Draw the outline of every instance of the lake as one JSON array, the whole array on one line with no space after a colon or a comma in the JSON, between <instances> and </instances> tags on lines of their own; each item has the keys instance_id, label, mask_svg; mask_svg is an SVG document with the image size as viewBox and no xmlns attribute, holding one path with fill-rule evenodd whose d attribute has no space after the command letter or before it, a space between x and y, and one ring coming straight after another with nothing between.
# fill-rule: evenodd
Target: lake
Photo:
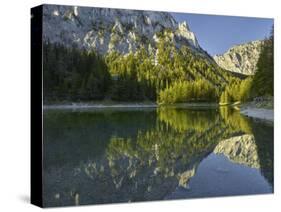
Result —
<instances>
[{"instance_id":1,"label":"lake","mask_svg":"<svg viewBox=\"0 0 281 212\"><path fill-rule=\"evenodd\" d=\"M273 193L273 124L262 122L245 117L237 110L227 107L162 107L160 108L116 108L68 110L61 109L44 110L43 123L44 127L43 144L43 203L45 207L78 205L160 200L223 196Z\"/></svg>"}]
</instances>

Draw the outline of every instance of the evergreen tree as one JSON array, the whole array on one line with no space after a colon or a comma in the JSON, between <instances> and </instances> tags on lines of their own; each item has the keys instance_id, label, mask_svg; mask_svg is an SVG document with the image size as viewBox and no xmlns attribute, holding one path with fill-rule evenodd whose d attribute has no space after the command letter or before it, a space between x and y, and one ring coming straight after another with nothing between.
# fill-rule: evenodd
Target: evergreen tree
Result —
<instances>
[{"instance_id":1,"label":"evergreen tree","mask_svg":"<svg viewBox=\"0 0 281 212\"><path fill-rule=\"evenodd\" d=\"M257 70L253 80L253 91L256 96L273 96L274 70L274 55L273 57L274 51L274 30L272 26L272 28L271 33L269 38L264 41L260 55L257 65Z\"/></svg>"}]
</instances>

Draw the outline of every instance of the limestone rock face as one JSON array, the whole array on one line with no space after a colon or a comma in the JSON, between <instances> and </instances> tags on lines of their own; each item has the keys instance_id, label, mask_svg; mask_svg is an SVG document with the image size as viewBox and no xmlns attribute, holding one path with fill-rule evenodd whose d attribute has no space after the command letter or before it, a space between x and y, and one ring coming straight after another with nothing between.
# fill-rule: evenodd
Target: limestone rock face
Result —
<instances>
[{"instance_id":1,"label":"limestone rock face","mask_svg":"<svg viewBox=\"0 0 281 212\"><path fill-rule=\"evenodd\" d=\"M195 48L200 49L200 47L196 37L194 33L190 31L190 30L186 22L182 22L184 23L179 23L177 31L176 30L176 34L179 38L180 37L187 39L190 44L191 45Z\"/></svg>"},{"instance_id":2,"label":"limestone rock face","mask_svg":"<svg viewBox=\"0 0 281 212\"><path fill-rule=\"evenodd\" d=\"M82 49L90 50L94 50L103 55L109 52L114 51L124 54L135 51L140 47L144 47L151 52L156 53L156 46L158 39L157 34L166 30L169 31L168 35L172 40L177 48L184 46L188 46L193 50L206 57L211 58L200 46L193 32L191 32L186 22L182 23L177 23L171 14L166 12L141 11L137 10L127 10L85 7L50 5L44 5L43 16L43 37L44 41L63 44L68 47L75 46Z\"/></svg>"},{"instance_id":3,"label":"limestone rock face","mask_svg":"<svg viewBox=\"0 0 281 212\"><path fill-rule=\"evenodd\" d=\"M213 57L217 64L221 67L229 71L247 75L251 75L255 74L257 62L258 62L260 51L261 53L261 48L263 41L257 40L258 41L253 41L248 43L235 46L231 48L225 53L221 55L216 55Z\"/></svg>"}]
</instances>

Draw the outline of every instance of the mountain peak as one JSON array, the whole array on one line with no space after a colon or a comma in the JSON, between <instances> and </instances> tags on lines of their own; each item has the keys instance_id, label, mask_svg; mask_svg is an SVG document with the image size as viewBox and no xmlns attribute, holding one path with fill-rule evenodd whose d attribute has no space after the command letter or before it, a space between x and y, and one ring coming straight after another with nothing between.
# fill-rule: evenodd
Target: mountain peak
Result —
<instances>
[{"instance_id":1,"label":"mountain peak","mask_svg":"<svg viewBox=\"0 0 281 212\"><path fill-rule=\"evenodd\" d=\"M169 29L174 39L174 43L177 48L184 46L188 46L195 51L201 54L208 56L202 49L199 44L194 33L190 31L188 24L186 22L178 23L169 12L164 12L115 9L69 6L49 5L45 5L44 10L43 35L44 39L52 43L60 43L66 46L76 46L83 49L90 50L94 50L101 54L105 54L112 51L116 51L125 54L131 51L136 51L141 45L147 49L155 48L157 34Z\"/></svg>"},{"instance_id":2,"label":"mountain peak","mask_svg":"<svg viewBox=\"0 0 281 212\"><path fill-rule=\"evenodd\" d=\"M256 69L256 65L258 61L263 41L261 40L255 40L257 41L253 41L243 44L236 45L232 47L223 54L219 55L216 55L213 57L217 64L223 68L229 71L230 71L247 75L252 75L255 73Z\"/></svg>"},{"instance_id":3,"label":"mountain peak","mask_svg":"<svg viewBox=\"0 0 281 212\"><path fill-rule=\"evenodd\" d=\"M189 27L186 21L184 21L178 24L178 26L179 30L186 31L190 31Z\"/></svg>"},{"instance_id":4,"label":"mountain peak","mask_svg":"<svg viewBox=\"0 0 281 212\"><path fill-rule=\"evenodd\" d=\"M187 24L185 20L184 22L178 24L178 35L188 40L189 43L195 48L199 49L200 47L196 37L194 33L190 31L188 24Z\"/></svg>"}]
</instances>

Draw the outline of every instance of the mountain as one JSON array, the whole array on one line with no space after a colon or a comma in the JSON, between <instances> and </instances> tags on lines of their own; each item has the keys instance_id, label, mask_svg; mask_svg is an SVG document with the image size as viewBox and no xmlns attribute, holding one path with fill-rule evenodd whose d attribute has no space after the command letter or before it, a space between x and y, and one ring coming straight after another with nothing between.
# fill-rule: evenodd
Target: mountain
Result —
<instances>
[{"instance_id":1,"label":"mountain","mask_svg":"<svg viewBox=\"0 0 281 212\"><path fill-rule=\"evenodd\" d=\"M43 20L44 98L47 102L59 101L87 101L109 99L116 101L141 101L145 100L156 101L160 104L180 102L199 101L217 102L222 92L230 83L235 83L239 87L240 79L237 75L218 66L212 57L200 47L195 35L190 29L186 22L178 23L169 12L164 12L128 10L71 6L43 5ZM235 95L232 99L237 99Z\"/></svg>"},{"instance_id":2,"label":"mountain","mask_svg":"<svg viewBox=\"0 0 281 212\"><path fill-rule=\"evenodd\" d=\"M53 43L59 43L69 47L74 46L88 50L95 50L103 55L112 51L116 51L122 54L126 54L130 52L134 52L142 46L150 51L155 53L155 47L159 39L159 34L165 30L170 31L167 34L172 40L177 49L183 46L188 46L196 52L209 58L209 56L200 46L193 32L191 32L186 22L181 23L177 23L171 14L164 12L143 11L85 7L50 5L45 5L43 13L44 17L43 26L43 34L44 40Z\"/></svg>"},{"instance_id":3,"label":"mountain","mask_svg":"<svg viewBox=\"0 0 281 212\"><path fill-rule=\"evenodd\" d=\"M229 71L230 71L246 75L254 75L257 67L257 64L261 50L261 47L264 41L260 40L256 40L258 41L254 41L247 43L243 44L234 46L228 50L228 51L221 55L216 55L213 57L217 64L221 67Z\"/></svg>"}]
</instances>

